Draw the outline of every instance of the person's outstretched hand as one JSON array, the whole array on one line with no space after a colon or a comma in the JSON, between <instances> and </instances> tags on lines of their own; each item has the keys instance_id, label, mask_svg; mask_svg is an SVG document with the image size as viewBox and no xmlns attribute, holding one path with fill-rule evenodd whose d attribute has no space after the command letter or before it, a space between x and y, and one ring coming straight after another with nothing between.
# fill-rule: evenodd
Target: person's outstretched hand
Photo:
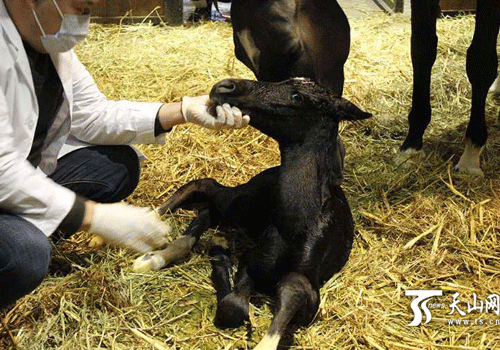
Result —
<instances>
[{"instance_id":1,"label":"person's outstretched hand","mask_svg":"<svg viewBox=\"0 0 500 350\"><path fill-rule=\"evenodd\" d=\"M251 118L247 115L242 115L242 112L236 107L232 107L228 104L224 104L216 107L216 117L210 114L207 109L209 99L209 95L201 95L203 96L193 97L185 96L182 100L182 104L181 108L184 119L188 122L194 123L203 127L211 129L240 128L247 126Z\"/></svg>"},{"instance_id":2,"label":"person's outstretched hand","mask_svg":"<svg viewBox=\"0 0 500 350\"><path fill-rule=\"evenodd\" d=\"M171 231L171 227L159 219L155 212L148 208L144 207L139 207L123 203L104 204L96 203L93 206L93 212L90 226L88 231L101 237L108 243L127 247L142 254L159 248L167 243L166 235Z\"/></svg>"}]
</instances>

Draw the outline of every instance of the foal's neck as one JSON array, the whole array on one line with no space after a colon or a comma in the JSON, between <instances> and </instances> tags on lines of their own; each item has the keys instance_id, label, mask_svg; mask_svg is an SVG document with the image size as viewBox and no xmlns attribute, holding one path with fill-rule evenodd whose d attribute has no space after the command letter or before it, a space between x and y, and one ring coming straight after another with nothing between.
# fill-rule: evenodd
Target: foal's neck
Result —
<instances>
[{"instance_id":1,"label":"foal's neck","mask_svg":"<svg viewBox=\"0 0 500 350\"><path fill-rule=\"evenodd\" d=\"M320 212L323 205L331 196L332 191L339 183L342 176L341 171L341 162L338 150L337 133L337 125L333 127L322 127L313 129L301 144L280 145L282 162L280 167L279 186L279 201L281 206L282 224L288 227L292 226L294 232L300 231L315 220L316 215Z\"/></svg>"}]
</instances>

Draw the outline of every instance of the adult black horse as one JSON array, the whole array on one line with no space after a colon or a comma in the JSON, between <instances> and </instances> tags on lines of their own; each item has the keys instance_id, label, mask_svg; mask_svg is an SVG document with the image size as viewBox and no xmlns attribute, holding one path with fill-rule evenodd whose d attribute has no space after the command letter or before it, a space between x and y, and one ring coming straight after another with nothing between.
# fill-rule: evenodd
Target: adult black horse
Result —
<instances>
[{"instance_id":1,"label":"adult black horse","mask_svg":"<svg viewBox=\"0 0 500 350\"><path fill-rule=\"evenodd\" d=\"M350 28L348 19L336 0L231 0L231 19L236 57L252 70L258 80L269 82L278 82L297 77L304 77L314 80L338 95L342 96L344 81L344 65L348 57L350 48ZM206 3L210 10L212 2L215 6L222 0L195 0L199 7Z\"/></svg>"},{"instance_id":2,"label":"adult black horse","mask_svg":"<svg viewBox=\"0 0 500 350\"><path fill-rule=\"evenodd\" d=\"M253 71L258 80L270 82L277 82L296 77L310 78L340 96L342 95L344 80L344 65L348 57L350 46L350 28L347 17L336 0L232 0L231 11L231 17L236 57Z\"/></svg>"},{"instance_id":3,"label":"adult black horse","mask_svg":"<svg viewBox=\"0 0 500 350\"><path fill-rule=\"evenodd\" d=\"M475 31L472 42L467 52L466 70L472 89L472 101L469 124L466 131L465 150L456 167L458 170L475 175L482 175L483 173L480 167L480 155L487 139L487 129L485 119L485 103L489 88L494 81L497 74L498 61L496 48L500 22L500 0L477 0ZM431 119L430 90L431 70L437 54L436 20L440 13L439 0L411 0L411 24L412 28L411 45L411 54L414 74L413 85L413 97L411 110L409 114L409 132L404 142L400 148L400 154L406 157L422 148L424 132Z\"/></svg>"}]
</instances>

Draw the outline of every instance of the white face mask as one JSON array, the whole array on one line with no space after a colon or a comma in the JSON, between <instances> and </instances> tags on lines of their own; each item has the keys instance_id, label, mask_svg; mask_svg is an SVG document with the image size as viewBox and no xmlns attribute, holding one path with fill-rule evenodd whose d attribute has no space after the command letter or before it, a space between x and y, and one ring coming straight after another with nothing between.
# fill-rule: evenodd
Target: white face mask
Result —
<instances>
[{"instance_id":1,"label":"white face mask","mask_svg":"<svg viewBox=\"0 0 500 350\"><path fill-rule=\"evenodd\" d=\"M58 32L54 34L46 34L41 25L37 15L33 9L32 10L33 14L42 34L41 41L43 46L48 53L57 53L69 51L76 45L85 39L89 31L90 15L85 15L63 14L55 0L53 1L62 19L61 26Z\"/></svg>"}]
</instances>

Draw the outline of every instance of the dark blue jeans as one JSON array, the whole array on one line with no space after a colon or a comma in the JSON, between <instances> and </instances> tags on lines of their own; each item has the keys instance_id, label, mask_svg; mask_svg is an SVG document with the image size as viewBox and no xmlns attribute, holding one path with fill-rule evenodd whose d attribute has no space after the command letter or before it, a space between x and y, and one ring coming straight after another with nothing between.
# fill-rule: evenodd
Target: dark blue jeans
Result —
<instances>
[{"instance_id":1,"label":"dark blue jeans","mask_svg":"<svg viewBox=\"0 0 500 350\"><path fill-rule=\"evenodd\" d=\"M58 165L55 171L50 177L56 182L72 190L82 196L98 202L116 202L123 199L133 192L137 185L140 173L140 166L138 158L134 150L128 146L94 146L77 150L67 154L58 160ZM20 217L4 212L0 208L0 310L32 291L39 285L47 273L50 261L51 247L49 240L37 227Z\"/></svg>"}]
</instances>

